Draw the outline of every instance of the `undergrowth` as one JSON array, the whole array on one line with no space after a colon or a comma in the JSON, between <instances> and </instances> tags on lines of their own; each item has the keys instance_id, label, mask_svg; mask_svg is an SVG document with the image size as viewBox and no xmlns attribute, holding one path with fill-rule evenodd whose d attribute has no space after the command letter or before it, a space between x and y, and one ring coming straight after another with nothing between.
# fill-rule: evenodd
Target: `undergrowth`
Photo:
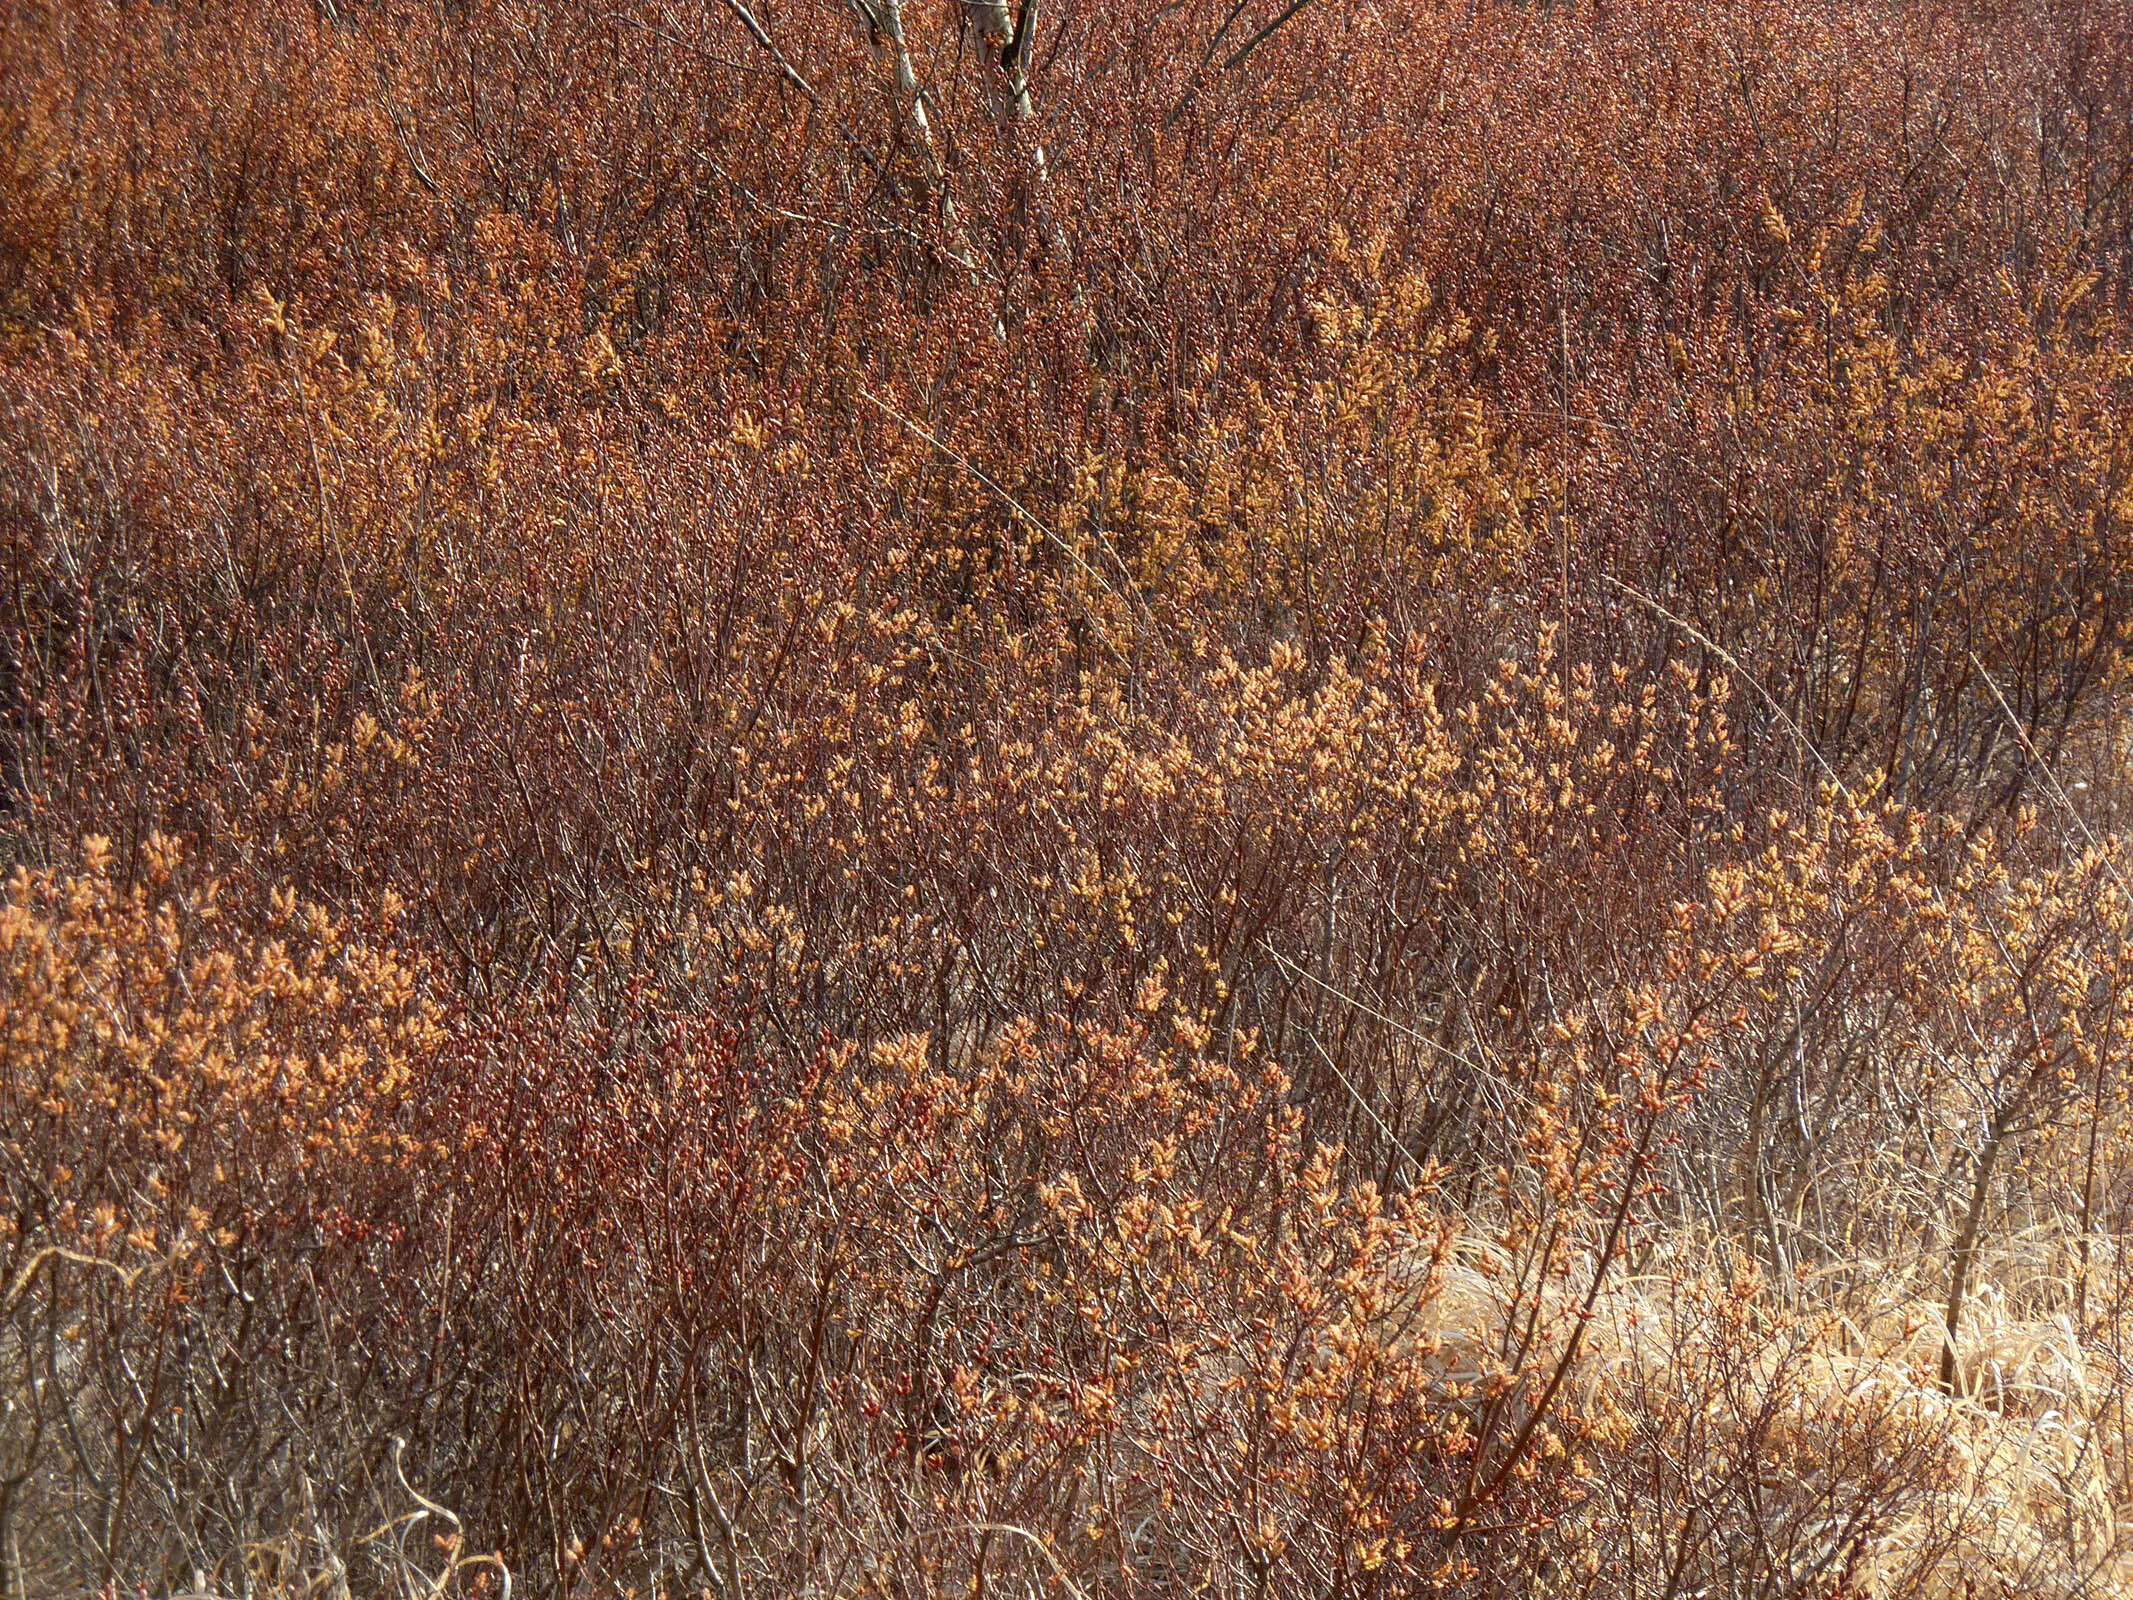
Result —
<instances>
[{"instance_id":1,"label":"undergrowth","mask_svg":"<svg viewBox=\"0 0 2133 1600\"><path fill-rule=\"evenodd\" d=\"M923 0L261 0L246 5L16 0L0 13L0 1594L7 1596L898 1596L2084 1597L2133 1592L2126 727L2133 537L2133 31L2111 3L1314 5Z\"/></svg>"}]
</instances>

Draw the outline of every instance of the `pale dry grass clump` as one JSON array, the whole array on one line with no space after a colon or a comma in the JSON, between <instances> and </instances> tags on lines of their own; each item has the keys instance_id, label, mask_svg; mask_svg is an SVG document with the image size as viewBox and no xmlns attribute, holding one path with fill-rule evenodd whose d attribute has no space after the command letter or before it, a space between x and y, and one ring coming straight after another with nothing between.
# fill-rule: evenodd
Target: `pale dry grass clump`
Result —
<instances>
[{"instance_id":1,"label":"pale dry grass clump","mask_svg":"<svg viewBox=\"0 0 2133 1600\"><path fill-rule=\"evenodd\" d=\"M2048 1269L2081 1257L2079 1240L2035 1229L1993 1251L1958 1320L1955 1391L1942 1385L1946 1293L1930 1262L1853 1260L1790 1282L1771 1281L1737 1245L1673 1246L1666 1262L1606 1284L1580 1320L1575 1275L1545 1292L1540 1321L1563 1335L1583 1324L1571 1370L1572 1409L1587 1421L1586 1499L1578 1515L1584 1574L1561 1593L1811 1594L2082 1597L2133 1593L2133 1473L2129 1475L2126 1354L2133 1321L2119 1286L2122 1263L2114 1241L2090 1240L2088 1313L2077 1321L2074 1273ZM1457 1402L1485 1392L1525 1314L1505 1252L1484 1237L1470 1234L1455 1247L1415 1335L1431 1348L1441 1392Z\"/></svg>"}]
</instances>

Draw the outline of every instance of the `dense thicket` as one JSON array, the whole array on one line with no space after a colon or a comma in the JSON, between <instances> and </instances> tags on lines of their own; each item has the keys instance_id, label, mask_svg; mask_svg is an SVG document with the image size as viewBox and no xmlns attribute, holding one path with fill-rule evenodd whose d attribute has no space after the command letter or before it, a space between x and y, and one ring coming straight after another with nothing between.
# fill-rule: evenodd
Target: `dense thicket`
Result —
<instances>
[{"instance_id":1,"label":"dense thicket","mask_svg":"<svg viewBox=\"0 0 2133 1600\"><path fill-rule=\"evenodd\" d=\"M2133 26L2110 0L1422 6L1055 0L5 2L0 23L0 1007L0 1595L561 1595L2084 1596L2133 1590L2127 886L2121 875L2133 550Z\"/></svg>"}]
</instances>

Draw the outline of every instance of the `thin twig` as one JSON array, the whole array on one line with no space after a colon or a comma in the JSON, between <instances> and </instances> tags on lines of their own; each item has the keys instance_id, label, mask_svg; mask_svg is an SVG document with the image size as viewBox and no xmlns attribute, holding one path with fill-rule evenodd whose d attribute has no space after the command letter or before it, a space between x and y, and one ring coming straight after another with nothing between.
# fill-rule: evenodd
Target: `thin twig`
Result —
<instances>
[{"instance_id":1,"label":"thin twig","mask_svg":"<svg viewBox=\"0 0 2133 1600\"><path fill-rule=\"evenodd\" d=\"M1292 0L1287 7L1225 61L1224 70L1234 70L1250 57L1260 45L1283 27L1308 4L1311 0Z\"/></svg>"},{"instance_id":2,"label":"thin twig","mask_svg":"<svg viewBox=\"0 0 2133 1600\"><path fill-rule=\"evenodd\" d=\"M1854 799L1852 793L1811 740L1768 689L1730 652L1686 620L1676 615L1649 596L1610 575L1602 574L1603 581L1628 595L1683 631L1717 656L1759 695L1804 749L1812 756L1832 785L1849 801Z\"/></svg>"},{"instance_id":3,"label":"thin twig","mask_svg":"<svg viewBox=\"0 0 2133 1600\"><path fill-rule=\"evenodd\" d=\"M2042 774L2051 791L2122 892L2127 892L2127 886L2111 857L2080 814L2048 763L2035 748L2026 730L1989 671L1972 650L1968 659L1980 675L2008 720L2020 745Z\"/></svg>"},{"instance_id":4,"label":"thin twig","mask_svg":"<svg viewBox=\"0 0 2133 1600\"><path fill-rule=\"evenodd\" d=\"M860 395L922 440L945 455L995 495L1030 528L1070 558L1090 580L1115 598L1125 598L1070 544L1040 521L990 476L956 450L865 388L859 389ZM1159 624L1133 584L1130 573L1106 541L1099 541L1115 566L1118 566L1132 600L1137 604L1149 626L1159 632Z\"/></svg>"}]
</instances>

